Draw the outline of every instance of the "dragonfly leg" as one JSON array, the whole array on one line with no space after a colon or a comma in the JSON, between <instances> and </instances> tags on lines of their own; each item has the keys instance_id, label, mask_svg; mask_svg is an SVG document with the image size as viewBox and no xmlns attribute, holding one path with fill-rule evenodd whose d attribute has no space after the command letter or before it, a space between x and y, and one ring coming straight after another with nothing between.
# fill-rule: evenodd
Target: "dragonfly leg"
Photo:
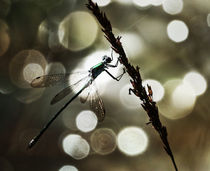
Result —
<instances>
[{"instance_id":1,"label":"dragonfly leg","mask_svg":"<svg viewBox=\"0 0 210 171\"><path fill-rule=\"evenodd\" d=\"M126 70L127 69L123 68L123 73L118 76L117 75L117 79L119 79L119 81L126 72Z\"/></svg>"},{"instance_id":2,"label":"dragonfly leg","mask_svg":"<svg viewBox=\"0 0 210 171\"><path fill-rule=\"evenodd\" d=\"M111 58L113 61L113 50L112 48L111 54Z\"/></svg>"},{"instance_id":3,"label":"dragonfly leg","mask_svg":"<svg viewBox=\"0 0 210 171\"><path fill-rule=\"evenodd\" d=\"M111 73L106 70L105 70L107 74L113 78L114 80L119 81L125 73L126 71L127 70L123 69L123 73L116 77L111 74Z\"/></svg>"},{"instance_id":4,"label":"dragonfly leg","mask_svg":"<svg viewBox=\"0 0 210 171\"><path fill-rule=\"evenodd\" d=\"M108 67L113 67L113 68L118 66L119 60L119 59L118 57L116 64L115 65L107 64Z\"/></svg>"}]
</instances>

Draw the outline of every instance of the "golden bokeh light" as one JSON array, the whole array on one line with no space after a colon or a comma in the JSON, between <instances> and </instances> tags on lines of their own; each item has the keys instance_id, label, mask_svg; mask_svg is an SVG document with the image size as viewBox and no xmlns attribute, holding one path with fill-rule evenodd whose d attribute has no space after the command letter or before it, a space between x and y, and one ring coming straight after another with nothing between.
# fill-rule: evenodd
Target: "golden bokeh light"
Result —
<instances>
[{"instance_id":1,"label":"golden bokeh light","mask_svg":"<svg viewBox=\"0 0 210 171\"><path fill-rule=\"evenodd\" d=\"M15 98L20 102L25 104L29 104L35 101L36 101L41 98L45 90L44 88L40 89L40 88L35 89L36 88L32 89L27 89L19 92L15 94Z\"/></svg>"},{"instance_id":2,"label":"golden bokeh light","mask_svg":"<svg viewBox=\"0 0 210 171\"><path fill-rule=\"evenodd\" d=\"M48 64L45 70L45 73L48 74L65 74L66 72L66 70L63 64L59 62L52 62Z\"/></svg>"},{"instance_id":3,"label":"golden bokeh light","mask_svg":"<svg viewBox=\"0 0 210 171\"><path fill-rule=\"evenodd\" d=\"M39 76L44 74L45 69L47 65L47 62L44 56L39 51L35 50L22 50L24 51L20 51L17 55L15 55L10 63L10 64L9 68L11 81L16 85L21 88L31 88L30 83L35 77Z\"/></svg>"},{"instance_id":4,"label":"golden bokeh light","mask_svg":"<svg viewBox=\"0 0 210 171\"><path fill-rule=\"evenodd\" d=\"M125 34L121 34L122 38L121 41L126 52L131 59L137 57L135 58L139 57L139 55L143 53L144 47L143 39L142 39L140 35L133 33L123 33Z\"/></svg>"},{"instance_id":5,"label":"golden bokeh light","mask_svg":"<svg viewBox=\"0 0 210 171\"><path fill-rule=\"evenodd\" d=\"M59 40L62 45L66 48L73 51L77 51L82 50L92 45L95 40L97 36L98 30L98 25L93 17L93 16L86 12L81 11L77 11L77 12L70 13L67 17L63 18L65 19L60 23L58 33Z\"/></svg>"},{"instance_id":6,"label":"golden bokeh light","mask_svg":"<svg viewBox=\"0 0 210 171\"><path fill-rule=\"evenodd\" d=\"M188 111L192 110L193 106L194 107L196 99L196 97L194 93L194 91L191 86L191 85L186 83L182 83L176 87L172 94L172 104L176 109L184 111Z\"/></svg>"},{"instance_id":7,"label":"golden bokeh light","mask_svg":"<svg viewBox=\"0 0 210 171\"><path fill-rule=\"evenodd\" d=\"M196 96L199 95L203 94L206 91L207 87L207 82L205 78L199 73L194 71L190 71L192 72L187 73L184 77L183 81L186 83L190 84L190 85L193 89Z\"/></svg>"},{"instance_id":8,"label":"golden bokeh light","mask_svg":"<svg viewBox=\"0 0 210 171\"><path fill-rule=\"evenodd\" d=\"M43 45L47 46L48 45L49 33L49 26L46 20L45 20L43 21L42 21L38 28L37 38L39 42Z\"/></svg>"},{"instance_id":9,"label":"golden bokeh light","mask_svg":"<svg viewBox=\"0 0 210 171\"><path fill-rule=\"evenodd\" d=\"M7 51L9 47L10 43L9 28L7 24L2 20L0 18L0 57L4 55Z\"/></svg>"},{"instance_id":10,"label":"golden bokeh light","mask_svg":"<svg viewBox=\"0 0 210 171\"><path fill-rule=\"evenodd\" d=\"M43 75L44 73L44 71L42 67L40 67L42 66L36 63L30 63L26 65L23 70L23 76L25 80L29 83L31 83L33 79L38 77L39 76Z\"/></svg>"},{"instance_id":11,"label":"golden bokeh light","mask_svg":"<svg viewBox=\"0 0 210 171\"><path fill-rule=\"evenodd\" d=\"M182 79L170 79L172 80L168 80L164 85L165 91L165 95L162 101L160 102L159 103L159 107L160 113L164 116L169 119L180 119L185 117L191 113L194 107L196 101L196 97L194 93L194 91L190 85L186 83L184 83Z\"/></svg>"},{"instance_id":12,"label":"golden bokeh light","mask_svg":"<svg viewBox=\"0 0 210 171\"><path fill-rule=\"evenodd\" d=\"M112 153L116 148L116 136L112 129L106 128L101 128L96 130L92 133L90 140L91 146L93 150L97 153L102 155L106 155Z\"/></svg>"}]
</instances>

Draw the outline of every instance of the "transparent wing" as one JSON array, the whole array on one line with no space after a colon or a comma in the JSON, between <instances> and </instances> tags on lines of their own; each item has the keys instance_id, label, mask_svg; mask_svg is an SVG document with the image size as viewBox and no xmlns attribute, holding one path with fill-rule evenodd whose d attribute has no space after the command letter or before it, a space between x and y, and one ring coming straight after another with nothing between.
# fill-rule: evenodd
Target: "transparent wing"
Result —
<instances>
[{"instance_id":1,"label":"transparent wing","mask_svg":"<svg viewBox=\"0 0 210 171\"><path fill-rule=\"evenodd\" d=\"M82 103L86 103L86 101L87 101L89 97L91 92L91 86L92 88L91 83L90 81L89 84L88 88L87 88L81 93L80 98L80 102Z\"/></svg>"},{"instance_id":2,"label":"transparent wing","mask_svg":"<svg viewBox=\"0 0 210 171\"><path fill-rule=\"evenodd\" d=\"M96 87L94 83L93 81L93 83L90 87L89 85L90 91L90 92L88 96L89 106L90 104L90 109L97 115L99 122L102 122L104 120L105 116L105 109L102 99L100 97Z\"/></svg>"},{"instance_id":3,"label":"transparent wing","mask_svg":"<svg viewBox=\"0 0 210 171\"><path fill-rule=\"evenodd\" d=\"M51 101L51 105L52 105L63 99L65 97L73 92L77 92L78 91L85 85L86 85L90 78L88 77L90 76L85 76L85 77L80 79L73 84L67 87L62 90L57 94L56 95Z\"/></svg>"},{"instance_id":4,"label":"transparent wing","mask_svg":"<svg viewBox=\"0 0 210 171\"><path fill-rule=\"evenodd\" d=\"M53 74L40 76L36 78L33 81L32 79L31 85L33 88L37 88L50 87L55 85L59 83L63 83L63 84L69 81L72 81L70 80L74 75L74 78L77 74L78 78L80 74L81 75L87 74L87 72L78 72L74 73L58 74ZM82 76L80 76L81 79Z\"/></svg>"}]
</instances>

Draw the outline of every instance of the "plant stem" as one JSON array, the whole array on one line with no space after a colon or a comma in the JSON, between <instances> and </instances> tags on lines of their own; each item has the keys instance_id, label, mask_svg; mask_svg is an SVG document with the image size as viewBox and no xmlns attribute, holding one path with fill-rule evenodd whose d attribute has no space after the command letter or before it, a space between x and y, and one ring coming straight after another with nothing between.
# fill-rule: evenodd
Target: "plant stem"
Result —
<instances>
[{"instance_id":1,"label":"plant stem","mask_svg":"<svg viewBox=\"0 0 210 171\"><path fill-rule=\"evenodd\" d=\"M139 97L142 102L142 104L141 104L143 108L147 113L149 117L149 123L151 123L155 129L159 134L163 144L163 146L165 150L170 157L173 163L175 170L178 171L173 154L170 147L167 137L167 131L165 126L163 126L159 118L159 114L157 104L156 106L156 102L153 101L152 95L153 93L151 88L148 84L147 87L149 93L148 95L145 88L142 84L142 79L139 71L139 67L138 66L134 67L134 66L130 64L124 50L120 40L121 37L115 37L112 31L112 27L110 22L107 18L105 13L101 12L97 4L98 3L93 3L92 0L88 0L88 4L86 4L87 8L93 13L102 27L102 31L104 32L106 38L110 43L112 48L115 52L119 54L119 58L121 63L125 66L126 70L129 75L131 79L130 81L132 85L133 88L129 89L129 92L133 92L137 97Z\"/></svg>"}]
</instances>

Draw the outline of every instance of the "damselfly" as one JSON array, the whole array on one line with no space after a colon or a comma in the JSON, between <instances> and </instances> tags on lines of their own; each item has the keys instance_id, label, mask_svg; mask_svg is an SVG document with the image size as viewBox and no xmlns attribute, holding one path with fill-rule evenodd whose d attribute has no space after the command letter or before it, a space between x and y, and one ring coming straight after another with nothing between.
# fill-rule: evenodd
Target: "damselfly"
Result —
<instances>
[{"instance_id":1,"label":"damselfly","mask_svg":"<svg viewBox=\"0 0 210 171\"><path fill-rule=\"evenodd\" d=\"M76 94L72 96L70 100L55 114L37 135L32 139L28 145L28 148L32 148L37 142L43 134L48 128L52 123L61 113L69 104L85 90L86 92L86 96L82 98L81 102L86 102L89 98L90 104L90 108L94 111L97 116L99 121L103 121L105 116L105 110L102 99L98 96L97 90L93 91L96 93L92 94L91 95L90 91L86 91L88 87L93 84L94 80L104 71L111 77L115 80L118 81L121 79L125 72L125 69L123 69L123 73L116 77L111 74L107 69L111 68L117 67L120 59L120 57L119 56L115 65L110 64L113 60L112 54L111 57L105 55L104 57L103 55L102 61L96 65L95 65L89 69L87 76L84 77L80 79L76 82L69 86L65 88L61 91L52 99L51 104L54 104L59 101L72 92L73 89L79 85L82 87L77 91L77 93ZM31 86L35 88L37 88L48 87L53 86L59 82L63 82L69 79L70 78L70 74L54 74L50 75L44 75L36 78L31 82Z\"/></svg>"}]
</instances>

